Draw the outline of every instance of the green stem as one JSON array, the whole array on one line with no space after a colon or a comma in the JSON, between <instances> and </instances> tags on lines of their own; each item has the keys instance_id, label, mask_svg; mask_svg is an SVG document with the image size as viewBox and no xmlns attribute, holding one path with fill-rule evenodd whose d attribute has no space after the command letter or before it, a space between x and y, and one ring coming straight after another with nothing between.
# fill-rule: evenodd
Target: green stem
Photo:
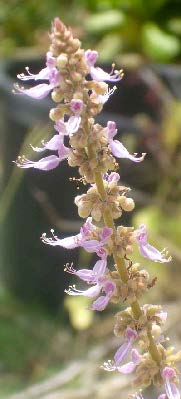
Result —
<instances>
[{"instance_id":1,"label":"green stem","mask_svg":"<svg viewBox=\"0 0 181 399\"><path fill-rule=\"evenodd\" d=\"M129 277L126 265L124 259L119 257L118 255L113 252L113 254L114 260L117 266L118 271L122 281L126 283L128 281ZM158 363L156 364L160 364L160 356L156 345L149 329L148 328L147 334L149 342L149 348L148 348L152 358ZM106 201L106 192L104 187L103 180L101 173L99 171L95 171L94 173L94 177L97 188L97 189L102 200L102 201ZM104 211L103 217L104 219L105 225L112 228L114 233L115 232L115 228L114 221L112 216L111 211L108 207ZM138 302L139 301L135 301L130 304L134 316L137 321L142 314L142 311ZM90 144L88 147L88 155L91 159L96 155L93 148Z\"/></svg>"},{"instance_id":2,"label":"green stem","mask_svg":"<svg viewBox=\"0 0 181 399\"><path fill-rule=\"evenodd\" d=\"M149 351L151 355L153 360L155 360L158 365L160 365L160 359L161 361L160 357L157 347L153 338L150 331L148 329L147 334L147 335L149 342Z\"/></svg>"}]
</instances>

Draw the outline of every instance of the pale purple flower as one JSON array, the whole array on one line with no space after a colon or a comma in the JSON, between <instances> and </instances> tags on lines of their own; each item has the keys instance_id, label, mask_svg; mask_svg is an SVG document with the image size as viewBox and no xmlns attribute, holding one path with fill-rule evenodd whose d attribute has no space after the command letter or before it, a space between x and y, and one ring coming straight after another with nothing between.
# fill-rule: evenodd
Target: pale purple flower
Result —
<instances>
[{"instance_id":1,"label":"pale purple flower","mask_svg":"<svg viewBox=\"0 0 181 399\"><path fill-rule=\"evenodd\" d=\"M137 337L137 332L129 327L126 330L125 336L126 340L117 351L115 354L114 359L115 366L118 367L121 362L126 358L130 351L132 347L132 345L134 341Z\"/></svg>"},{"instance_id":2,"label":"pale purple flower","mask_svg":"<svg viewBox=\"0 0 181 399\"><path fill-rule=\"evenodd\" d=\"M88 238L90 233L94 230L94 226L92 223L92 218L88 217L86 221L81 228L80 231L77 235L68 237L61 239L54 235L54 231L52 228L51 232L54 238L50 238L46 237L46 233L43 233L41 239L43 243L48 244L54 246L59 246L63 247L67 249L73 249L82 245Z\"/></svg>"},{"instance_id":3,"label":"pale purple flower","mask_svg":"<svg viewBox=\"0 0 181 399\"><path fill-rule=\"evenodd\" d=\"M80 114L83 107L83 101L79 99L72 99L70 103L70 108L72 112L76 115L77 114L79 115Z\"/></svg>"},{"instance_id":4,"label":"pale purple flower","mask_svg":"<svg viewBox=\"0 0 181 399\"><path fill-rule=\"evenodd\" d=\"M102 288L106 295L102 295L95 300L90 307L91 310L103 311L106 307L107 305L114 293L116 288L116 284L113 282L108 280L103 283Z\"/></svg>"},{"instance_id":5,"label":"pale purple flower","mask_svg":"<svg viewBox=\"0 0 181 399\"><path fill-rule=\"evenodd\" d=\"M54 233L52 229L51 231L53 235L53 238L47 238L45 233L43 234L41 238L44 243L54 246L60 246L68 249L72 249L78 247L82 247L86 250L91 253L96 252L99 257L104 258L107 256L107 252L104 246L112 234L112 229L107 227L103 227L99 235L100 239L100 241L95 239L89 239L89 235L94 227L92 223L92 218L88 218L87 221L82 227L79 234L61 239L54 235ZM91 225L91 231L90 228L90 223ZM87 230L87 226L89 226L88 228ZM90 222L91 219L91 224Z\"/></svg>"},{"instance_id":6,"label":"pale purple flower","mask_svg":"<svg viewBox=\"0 0 181 399\"><path fill-rule=\"evenodd\" d=\"M171 257L168 257L168 253L167 253L166 249L164 249L161 251L158 250L154 247L149 244L147 240L147 229L145 225L143 224L139 226L139 228L138 233L136 238L138 243L140 254L141 252L141 255L147 258L156 262L164 263L165 262L169 262L171 259Z\"/></svg>"},{"instance_id":7,"label":"pale purple flower","mask_svg":"<svg viewBox=\"0 0 181 399\"><path fill-rule=\"evenodd\" d=\"M24 87L21 87L17 84L14 85L15 89L19 92L17 93L25 94L30 97L36 99L44 99L50 92L54 87L54 85L50 84L43 83L29 89L25 89Z\"/></svg>"},{"instance_id":8,"label":"pale purple flower","mask_svg":"<svg viewBox=\"0 0 181 399\"><path fill-rule=\"evenodd\" d=\"M71 134L75 133L79 129L81 121L81 117L77 115L70 117L67 122L63 122L65 121L62 119L57 120L54 126L55 130L59 132L59 134L64 136L68 136Z\"/></svg>"},{"instance_id":9,"label":"pale purple flower","mask_svg":"<svg viewBox=\"0 0 181 399\"><path fill-rule=\"evenodd\" d=\"M162 311L159 312L155 314L158 315L164 325L165 321L166 323L167 317L167 312L165 311L160 310Z\"/></svg>"},{"instance_id":10,"label":"pale purple flower","mask_svg":"<svg viewBox=\"0 0 181 399\"><path fill-rule=\"evenodd\" d=\"M66 124L63 119L62 117L61 119L57 120L54 125L54 129L61 135L63 135L61 136L67 135L66 128Z\"/></svg>"},{"instance_id":11,"label":"pale purple flower","mask_svg":"<svg viewBox=\"0 0 181 399\"><path fill-rule=\"evenodd\" d=\"M107 259L102 259L97 261L92 270L90 269L85 269L75 270L72 265L66 265L65 271L66 271L77 276L82 280L87 282L88 283L92 284L96 283L104 276L107 269Z\"/></svg>"},{"instance_id":12,"label":"pale purple flower","mask_svg":"<svg viewBox=\"0 0 181 399\"><path fill-rule=\"evenodd\" d=\"M112 234L112 229L107 227L102 228L99 234L100 241L95 239L91 239L92 233L96 227L92 223L92 218L89 217L81 228L79 233L77 235L61 239L54 235L53 229L52 232L54 238L47 238L45 233L41 238L44 243L49 244L54 246L58 245L68 249L72 249L78 247L82 247L89 252L96 252L101 259L97 261L93 269L93 270L84 269L75 271L72 266L67 265L65 270L71 273L76 275L84 281L85 281L89 284L95 284L86 290L79 290L74 286L70 287L66 292L70 295L80 295L92 298L97 297L102 290L105 294L96 299L91 306L91 309L101 311L106 307L116 288L116 284L108 280L105 274L107 269L107 252L104 246Z\"/></svg>"},{"instance_id":13,"label":"pale purple flower","mask_svg":"<svg viewBox=\"0 0 181 399\"><path fill-rule=\"evenodd\" d=\"M24 157L18 157L17 161L15 161L18 167L23 168L33 168L45 171L51 170L57 167L61 161L67 157L67 153L65 156L65 154L61 156L63 157L59 157L55 155L51 155L43 158L38 161L32 161L27 159L23 156Z\"/></svg>"},{"instance_id":14,"label":"pale purple flower","mask_svg":"<svg viewBox=\"0 0 181 399\"><path fill-rule=\"evenodd\" d=\"M114 156L118 158L127 158L135 162L142 162L146 154L144 153L139 157L137 157L137 153L131 155L121 142L117 140L113 140L114 137L117 133L116 123L113 121L108 121L107 126L107 127L105 130L106 137L108 138L109 145Z\"/></svg>"},{"instance_id":15,"label":"pale purple flower","mask_svg":"<svg viewBox=\"0 0 181 399\"><path fill-rule=\"evenodd\" d=\"M107 226L103 227L99 235L101 239L101 241L103 244L106 243L106 242L110 237L112 233L112 228L106 227Z\"/></svg>"},{"instance_id":16,"label":"pale purple flower","mask_svg":"<svg viewBox=\"0 0 181 399\"><path fill-rule=\"evenodd\" d=\"M156 313L155 312L155 316L159 318L162 324L166 324L165 323L167 319L167 312L162 310L162 309ZM145 316L147 315L147 311L149 306L148 304L144 304L142 308L143 311Z\"/></svg>"},{"instance_id":17,"label":"pale purple flower","mask_svg":"<svg viewBox=\"0 0 181 399\"><path fill-rule=\"evenodd\" d=\"M126 374L130 373L134 370L136 366L140 361L141 357L137 351L136 349L132 349L133 342L137 339L137 332L129 327L126 330L125 337L125 341L116 352L114 356L114 360L113 362L109 360L108 362L105 362L103 368L107 371L113 371L117 370L121 373ZM131 362L124 364L126 365L120 366L120 365L128 355L131 350Z\"/></svg>"},{"instance_id":18,"label":"pale purple flower","mask_svg":"<svg viewBox=\"0 0 181 399\"><path fill-rule=\"evenodd\" d=\"M79 129L81 121L81 117L80 116L83 106L83 101L78 99L72 99L70 103L70 108L71 110L74 114L75 115L71 116L66 124L66 128L67 134L71 134L75 133Z\"/></svg>"},{"instance_id":19,"label":"pale purple flower","mask_svg":"<svg viewBox=\"0 0 181 399\"><path fill-rule=\"evenodd\" d=\"M78 130L80 126L81 121L81 117L78 115L73 115L75 116L71 116L66 123L66 129L67 135L73 134L78 131Z\"/></svg>"},{"instance_id":20,"label":"pale purple flower","mask_svg":"<svg viewBox=\"0 0 181 399\"><path fill-rule=\"evenodd\" d=\"M85 58L88 66L90 67L94 66L94 65L96 62L98 57L98 53L97 51L88 49L88 50L85 51Z\"/></svg>"},{"instance_id":21,"label":"pale purple flower","mask_svg":"<svg viewBox=\"0 0 181 399\"><path fill-rule=\"evenodd\" d=\"M114 283L110 281L106 281L101 283L100 282L86 290L79 290L74 286L70 287L69 289L64 291L69 295L74 296L84 296L89 298L93 298L99 295L101 290L105 291L106 295L98 297L92 304L89 309L93 310L102 311L104 310L112 296L116 287L115 283Z\"/></svg>"},{"instance_id":22,"label":"pale purple flower","mask_svg":"<svg viewBox=\"0 0 181 399\"><path fill-rule=\"evenodd\" d=\"M157 399L166 399L166 394L160 394Z\"/></svg>"},{"instance_id":23,"label":"pale purple flower","mask_svg":"<svg viewBox=\"0 0 181 399\"><path fill-rule=\"evenodd\" d=\"M97 81L104 81L117 82L121 80L123 76L123 74L122 70L120 71L114 71L114 65L112 68L111 72L109 73L106 72L102 69L98 67L94 67L95 62L96 62L98 57L98 53L89 49L85 52L85 56L87 64L90 68L90 72L92 79L96 80Z\"/></svg>"},{"instance_id":24,"label":"pale purple flower","mask_svg":"<svg viewBox=\"0 0 181 399\"><path fill-rule=\"evenodd\" d=\"M174 381L175 374L175 370L173 368L169 367L165 367L162 372L162 376L165 384L165 388L166 394L168 399L180 399L180 393L178 389L173 381Z\"/></svg>"},{"instance_id":25,"label":"pale purple flower","mask_svg":"<svg viewBox=\"0 0 181 399\"><path fill-rule=\"evenodd\" d=\"M28 67L26 67L26 72L27 70L28 75L21 74L17 75L18 78L23 81L34 80L34 81L41 80L48 80L49 84L45 83L39 84L37 86L27 89L21 87L17 84L15 84L15 87L18 93L25 94L35 99L42 99L46 97L50 92L51 90L59 85L61 80L60 74L55 65L56 65L56 60L49 51L46 56L46 67L41 70L38 74L31 74Z\"/></svg>"},{"instance_id":26,"label":"pale purple flower","mask_svg":"<svg viewBox=\"0 0 181 399\"><path fill-rule=\"evenodd\" d=\"M117 183L120 179L120 175L116 172L111 172L110 174L106 173L103 175L103 179L107 181L108 183L113 182Z\"/></svg>"},{"instance_id":27,"label":"pale purple flower","mask_svg":"<svg viewBox=\"0 0 181 399\"><path fill-rule=\"evenodd\" d=\"M86 290L79 290L74 286L69 287L69 289L65 291L68 295L73 295L71 296L78 295L85 296L89 298L93 298L99 295L101 291L105 292L105 295L102 295L95 300L90 307L91 310L95 310L100 311L104 310L112 296L116 288L116 284L108 280L105 275L107 268L107 259L104 259L97 261L93 269L93 270L84 269L76 271L71 267L67 266L65 270L76 275L89 284L96 284Z\"/></svg>"},{"instance_id":28,"label":"pale purple flower","mask_svg":"<svg viewBox=\"0 0 181 399\"><path fill-rule=\"evenodd\" d=\"M42 142L42 147L35 147L31 145L32 149L37 152L42 152L46 150L59 151L59 150L61 151L63 147L63 136L61 136L57 134L56 134L47 142L46 143L43 139Z\"/></svg>"},{"instance_id":29,"label":"pale purple flower","mask_svg":"<svg viewBox=\"0 0 181 399\"><path fill-rule=\"evenodd\" d=\"M42 69L39 73L35 74L30 73L29 68L30 67L26 67L25 70L27 71L28 75L22 74L24 73L20 74L17 75L18 79L23 80L21 81L33 80L37 81L38 80L50 80L50 74L53 70L54 71L56 64L56 58L52 56L52 54L51 52L47 52L46 57L46 67Z\"/></svg>"},{"instance_id":30,"label":"pale purple flower","mask_svg":"<svg viewBox=\"0 0 181 399\"><path fill-rule=\"evenodd\" d=\"M82 110L83 105L83 101L81 100L72 99L70 103L70 108L74 115L70 116L67 122L64 122L63 118L57 120L54 126L55 130L58 131L59 134L66 136L73 134L79 129L81 121L81 117L80 114Z\"/></svg>"},{"instance_id":31,"label":"pale purple flower","mask_svg":"<svg viewBox=\"0 0 181 399\"><path fill-rule=\"evenodd\" d=\"M119 366L117 367L117 371L123 374L129 374L133 372L140 361L142 356L140 355L136 349L132 349L131 352L131 361L121 366Z\"/></svg>"},{"instance_id":32,"label":"pale purple flower","mask_svg":"<svg viewBox=\"0 0 181 399\"><path fill-rule=\"evenodd\" d=\"M69 152L68 148L64 146L63 141L63 137L60 137L62 136L56 134L47 142L42 141L42 147L35 147L31 145L32 149L37 152L42 152L46 150L58 151L58 156L54 155L52 155L42 158L41 159L37 161L33 161L29 160L23 156L22 157L18 157L17 161L15 162L19 167L24 168L33 168L43 170L45 171L53 169L57 167L61 161L62 161L67 158Z\"/></svg>"}]
</instances>

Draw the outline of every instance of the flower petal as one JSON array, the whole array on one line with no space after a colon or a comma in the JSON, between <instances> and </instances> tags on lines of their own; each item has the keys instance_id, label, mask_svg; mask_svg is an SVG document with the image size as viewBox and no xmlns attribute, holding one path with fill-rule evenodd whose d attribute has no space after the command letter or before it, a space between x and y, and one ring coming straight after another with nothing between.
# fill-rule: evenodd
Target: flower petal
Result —
<instances>
[{"instance_id":1,"label":"flower petal","mask_svg":"<svg viewBox=\"0 0 181 399\"><path fill-rule=\"evenodd\" d=\"M94 230L94 226L92 222L92 217L88 217L86 221L83 225L80 230L81 236L82 234L82 239L86 239L89 234L90 233Z\"/></svg>"},{"instance_id":2,"label":"flower petal","mask_svg":"<svg viewBox=\"0 0 181 399\"><path fill-rule=\"evenodd\" d=\"M60 158L54 155L52 155L41 159L38 161L31 161L27 159L24 157L19 157L17 161L14 163L18 164L16 165L22 168L33 168L42 170L46 171L51 170L57 167L59 164L61 160Z\"/></svg>"},{"instance_id":3,"label":"flower petal","mask_svg":"<svg viewBox=\"0 0 181 399\"><path fill-rule=\"evenodd\" d=\"M99 235L101 239L102 243L107 243L105 242L109 239L113 232L113 229L108 227L103 227L103 229L101 231Z\"/></svg>"},{"instance_id":4,"label":"flower petal","mask_svg":"<svg viewBox=\"0 0 181 399\"><path fill-rule=\"evenodd\" d=\"M53 235L53 238L50 238L46 237L46 233L43 233L41 239L43 243L48 244L54 246L60 246L67 249L73 249L79 246L80 246L80 242L81 238L80 234L73 236L68 237L61 239L54 235L54 231L52 229L51 231Z\"/></svg>"},{"instance_id":5,"label":"flower petal","mask_svg":"<svg viewBox=\"0 0 181 399\"><path fill-rule=\"evenodd\" d=\"M116 367L127 357L131 349L132 345L131 341L127 341L126 343L125 341L117 351L114 356L114 359Z\"/></svg>"},{"instance_id":6,"label":"flower petal","mask_svg":"<svg viewBox=\"0 0 181 399\"><path fill-rule=\"evenodd\" d=\"M146 257L147 258L156 262L164 263L165 262L169 262L171 259L171 257L168 257L168 255L166 251L165 250L161 251L161 252L154 247L150 245L147 241L147 232L146 227L145 225L141 225L139 228L139 231L137 235L137 239L139 250L142 256Z\"/></svg>"},{"instance_id":7,"label":"flower petal","mask_svg":"<svg viewBox=\"0 0 181 399\"><path fill-rule=\"evenodd\" d=\"M143 152L141 157L137 157L136 155L138 154L133 155L129 154L128 150L124 147L122 143L117 140L110 140L109 143L111 150L114 156L116 156L118 158L126 158L131 160L135 162L139 162L143 161L144 158L146 154L144 153Z\"/></svg>"},{"instance_id":8,"label":"flower petal","mask_svg":"<svg viewBox=\"0 0 181 399\"><path fill-rule=\"evenodd\" d=\"M70 287L70 289L66 291L67 294L72 295L78 295L85 296L89 298L92 298L98 295L99 295L101 289L101 285L97 284L96 285L91 287L84 291L78 290L74 287Z\"/></svg>"},{"instance_id":9,"label":"flower petal","mask_svg":"<svg viewBox=\"0 0 181 399\"><path fill-rule=\"evenodd\" d=\"M132 361L134 364L138 364L140 361L142 357L138 352L136 349L132 349L131 353L131 357Z\"/></svg>"},{"instance_id":10,"label":"flower petal","mask_svg":"<svg viewBox=\"0 0 181 399\"><path fill-rule=\"evenodd\" d=\"M30 67L27 67L25 68L28 74L29 75L26 75L22 73L23 74L19 74L18 73L17 78L23 81L33 80L37 81L35 80L49 80L49 67L46 67L41 70L40 71L39 73L35 74L30 73L29 68Z\"/></svg>"},{"instance_id":11,"label":"flower petal","mask_svg":"<svg viewBox=\"0 0 181 399\"><path fill-rule=\"evenodd\" d=\"M17 85L15 85L16 90L20 93L22 94L26 94L26 95L35 99L42 99L46 97L50 92L54 86L44 83L38 85L28 89L22 88L21 88Z\"/></svg>"},{"instance_id":12,"label":"flower petal","mask_svg":"<svg viewBox=\"0 0 181 399\"><path fill-rule=\"evenodd\" d=\"M72 265L67 264L65 270L72 274L74 274L84 281L93 284L97 283L100 279L100 277L103 277L106 269L107 262L102 260L97 262L96 263L93 269L81 269L76 271L73 267Z\"/></svg>"},{"instance_id":13,"label":"flower petal","mask_svg":"<svg viewBox=\"0 0 181 399\"><path fill-rule=\"evenodd\" d=\"M66 124L63 119L58 119L60 120L57 120L54 126L55 130L59 132L57 133L61 133L62 135L66 134Z\"/></svg>"},{"instance_id":14,"label":"flower petal","mask_svg":"<svg viewBox=\"0 0 181 399\"><path fill-rule=\"evenodd\" d=\"M102 243L97 240L86 240L88 241L84 241L82 244L82 247L88 252L93 253L91 252L96 252L102 247Z\"/></svg>"},{"instance_id":15,"label":"flower petal","mask_svg":"<svg viewBox=\"0 0 181 399\"><path fill-rule=\"evenodd\" d=\"M122 366L117 367L117 369L120 373L125 374L129 374L133 372L136 366L137 365L132 362L129 362L127 363Z\"/></svg>"},{"instance_id":16,"label":"flower petal","mask_svg":"<svg viewBox=\"0 0 181 399\"><path fill-rule=\"evenodd\" d=\"M59 157L62 161L63 160L67 158L69 151L69 149L68 148L64 146L63 142L61 142L58 148L57 147Z\"/></svg>"},{"instance_id":17,"label":"flower petal","mask_svg":"<svg viewBox=\"0 0 181 399\"><path fill-rule=\"evenodd\" d=\"M68 121L67 123L66 121L66 131L67 135L75 133L79 128L81 121L81 117L79 116L71 116Z\"/></svg>"},{"instance_id":18,"label":"flower petal","mask_svg":"<svg viewBox=\"0 0 181 399\"><path fill-rule=\"evenodd\" d=\"M93 271L95 278L99 279L97 278L103 277L106 271L107 263L107 259L102 259L97 261L93 268Z\"/></svg>"},{"instance_id":19,"label":"flower petal","mask_svg":"<svg viewBox=\"0 0 181 399\"><path fill-rule=\"evenodd\" d=\"M79 99L72 99L70 103L70 108L72 112L76 115L78 114L79 115L82 109L83 105L83 101Z\"/></svg>"},{"instance_id":20,"label":"flower petal","mask_svg":"<svg viewBox=\"0 0 181 399\"><path fill-rule=\"evenodd\" d=\"M89 50L85 51L85 58L88 65L90 67L94 66L95 62L96 62L98 57L98 53L97 51L88 49Z\"/></svg>"},{"instance_id":21,"label":"flower petal","mask_svg":"<svg viewBox=\"0 0 181 399\"><path fill-rule=\"evenodd\" d=\"M74 274L80 278L80 279L89 283L93 283L97 282L95 280L95 275L93 271L94 270L86 269L81 269L77 271Z\"/></svg>"},{"instance_id":22,"label":"flower petal","mask_svg":"<svg viewBox=\"0 0 181 399\"><path fill-rule=\"evenodd\" d=\"M117 183L120 179L120 175L116 172L111 172L110 174L106 173L105 173L103 177L104 179L105 180L109 182L109 183L113 182Z\"/></svg>"},{"instance_id":23,"label":"flower petal","mask_svg":"<svg viewBox=\"0 0 181 399\"><path fill-rule=\"evenodd\" d=\"M96 301L93 302L90 308L91 310L102 311L105 309L110 299L109 295L105 295L107 296L102 296L98 297Z\"/></svg>"},{"instance_id":24,"label":"flower petal","mask_svg":"<svg viewBox=\"0 0 181 399\"><path fill-rule=\"evenodd\" d=\"M165 388L166 394L168 399L180 399L180 393L178 389L175 384L170 382L169 379L170 378L166 378L165 384Z\"/></svg>"},{"instance_id":25,"label":"flower petal","mask_svg":"<svg viewBox=\"0 0 181 399\"><path fill-rule=\"evenodd\" d=\"M37 152L41 152L47 149L52 150L58 150L61 145L63 141L63 137L61 137L61 136L57 134L55 135L47 142L46 143L42 142L43 145L42 149L41 147L35 147L31 145L32 149Z\"/></svg>"},{"instance_id":26,"label":"flower petal","mask_svg":"<svg viewBox=\"0 0 181 399\"><path fill-rule=\"evenodd\" d=\"M123 76L122 73L122 71L118 71L118 73L113 73L113 71L110 73L105 72L104 70L99 67L90 66L90 72L92 79L96 80L97 81L104 81L117 82L121 80Z\"/></svg>"},{"instance_id":27,"label":"flower petal","mask_svg":"<svg viewBox=\"0 0 181 399\"><path fill-rule=\"evenodd\" d=\"M136 339L138 335L136 331L129 327L126 329L125 337L129 340L134 340Z\"/></svg>"}]
</instances>

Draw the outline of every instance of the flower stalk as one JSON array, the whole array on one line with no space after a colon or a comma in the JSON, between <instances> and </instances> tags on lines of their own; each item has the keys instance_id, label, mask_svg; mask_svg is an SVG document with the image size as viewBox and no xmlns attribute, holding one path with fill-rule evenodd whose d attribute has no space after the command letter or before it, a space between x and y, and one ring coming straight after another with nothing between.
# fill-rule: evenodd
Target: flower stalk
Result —
<instances>
[{"instance_id":1,"label":"flower stalk","mask_svg":"<svg viewBox=\"0 0 181 399\"><path fill-rule=\"evenodd\" d=\"M113 255L121 280L126 283L127 282L129 278L127 270L125 263L125 260L118 257L114 252L113 250ZM155 360L158 364L159 366L160 362L160 356L153 338L149 330L148 329L147 334L149 342L149 351L154 361ZM106 195L104 188L103 181L101 174L99 172L95 172L94 177L95 175L95 182L102 201L105 201ZM114 230L115 228L113 219L111 215L111 213L108 208L105 212L103 216L105 224L106 225ZM141 308L140 307L138 301L135 301L130 304L134 315L135 319L139 319L139 318L142 314ZM88 151L89 156L93 157L93 152L91 147Z\"/></svg>"}]
</instances>

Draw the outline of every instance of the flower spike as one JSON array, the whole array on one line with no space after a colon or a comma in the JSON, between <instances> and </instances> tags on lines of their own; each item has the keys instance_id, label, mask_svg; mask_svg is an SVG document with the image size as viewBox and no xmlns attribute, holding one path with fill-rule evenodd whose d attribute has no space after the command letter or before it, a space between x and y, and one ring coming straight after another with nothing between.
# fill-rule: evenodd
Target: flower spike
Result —
<instances>
[{"instance_id":1,"label":"flower spike","mask_svg":"<svg viewBox=\"0 0 181 399\"><path fill-rule=\"evenodd\" d=\"M136 164L144 160L145 154L129 153L128 149L116 138L117 128L115 121L108 120L107 125L103 126L96 121L104 105L117 88L113 86L123 78L123 70L116 70L113 63L110 73L97 66L98 52L90 49L84 51L79 40L73 37L71 29L66 27L59 19L55 17L50 36L51 43L44 66L38 73L31 73L27 66L24 74L18 74L18 79L26 83L34 81L34 86L25 88L15 85L17 94L24 94L36 100L45 98L50 93L54 105L48 115L53 122L55 131L51 139L41 141L39 146L31 146L36 153L46 152L46 156L38 160L30 160L20 156L15 163L22 168L31 168L48 171L58 166L66 158L70 167L78 167L80 178L74 176L69 179L75 182L79 190L79 183L89 186L86 192L75 196L74 202L78 209L79 216L85 219L81 228L74 235L59 238L51 229L51 237L42 234L41 240L45 244L65 248L69 251L75 248L80 248L97 257L92 268L85 264L80 269L71 263L67 263L64 270L80 279L83 287L72 285L64 292L71 296L81 296L91 299L90 310L103 311L109 303L120 304L122 308L116 315L114 329L115 336L121 339L121 343L115 352L113 359L104 363L103 368L108 371L115 371L124 375L129 375L134 372L135 377L133 383L139 389L135 395L130 395L132 399L144 399L140 388L151 384L164 386L165 392L158 396L158 399L181 399L177 386L178 376L177 361L181 360L181 352L174 354L172 347L165 347L165 338L162 329L166 321L167 313L158 305L144 304L140 306L139 301L145 293L154 286L157 279L150 276L147 270L141 268L141 265L131 260L131 254L136 240L142 256L153 261L163 263L171 260L166 250L160 251L148 243L146 226L142 225L137 229L115 223L125 212L131 212L135 206L134 199L127 195L131 189L123 184L117 170L118 164L115 158L128 159ZM136 344L141 350L141 355L136 348ZM123 307L127 301L128 308Z\"/></svg>"}]
</instances>

